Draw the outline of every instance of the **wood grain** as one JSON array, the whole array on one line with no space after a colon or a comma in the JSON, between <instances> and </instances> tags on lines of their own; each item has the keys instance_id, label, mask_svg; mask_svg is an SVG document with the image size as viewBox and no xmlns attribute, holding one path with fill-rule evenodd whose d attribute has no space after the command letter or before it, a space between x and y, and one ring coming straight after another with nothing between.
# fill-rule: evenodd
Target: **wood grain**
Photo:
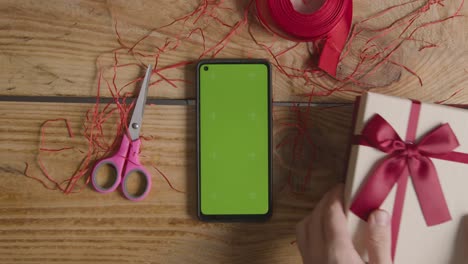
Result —
<instances>
[{"instance_id":1,"label":"wood grain","mask_svg":"<svg viewBox=\"0 0 468 264\"><path fill-rule=\"evenodd\" d=\"M312 179L305 192L296 194L292 193L290 188L282 188L290 164L279 162L288 158L288 147L275 148L274 175L274 214L272 219L265 223L202 223L195 218L195 107L175 106L147 106L143 134L154 137L154 140L144 142L142 163L149 167L153 161L169 178L175 187L187 193L179 193L171 190L155 170L150 168L154 185L151 194L144 201L136 203L127 201L118 193L102 195L87 187L82 192L68 195L46 189L39 183L22 175L27 161L31 167L30 174L40 176L35 160L38 146L40 124L46 119L64 117L68 118L75 137L70 139L63 124L49 126L46 137L48 146L73 145L77 148L84 147L85 143L80 134L84 112L92 106L87 104L17 103L2 102L0 106L1 117L0 146L0 263L78 263L83 262L124 263L297 263L301 260L295 245L289 244L295 240L295 224L307 214L325 191L337 182L342 180L351 115L351 107L315 108L305 117L314 141L315 158L304 160L313 164ZM51 175L62 179L71 174L82 157L78 151L67 150L44 159ZM286 107L276 107L274 132L276 145L281 138L297 135L297 130L281 125L295 120L295 115ZM298 161L294 167L295 175L301 175L307 168Z\"/></svg>"},{"instance_id":2,"label":"wood grain","mask_svg":"<svg viewBox=\"0 0 468 264\"><path fill-rule=\"evenodd\" d=\"M70 146L74 149L42 155L50 175L62 180L73 174L82 159L87 146L82 134L85 115L91 104L53 103L0 102L0 263L299 263L300 256L293 242L295 224L310 211L326 190L343 179L351 121L351 105L328 107L324 105L311 108L309 113L303 106L299 124L297 113L287 107L274 107L274 146L289 141L286 145L274 148L274 216L268 223L202 223L195 218L195 112L193 106L167 106L151 105L146 108L143 134L152 139L144 142L141 161L149 167L152 162L167 175L173 185L186 193L173 191L155 169L150 168L154 185L150 196L141 203L128 202L118 192L102 196L86 185L81 193L67 195L46 189L38 182L24 176L25 162L29 164L29 174L44 178L40 173L37 161L41 124L48 119L67 117L75 136L70 138L63 123L55 123L47 128L47 147ZM65 1L4 0L0 2L0 96L44 96L95 97L97 90L97 79L101 68L104 79L112 81L113 51L122 46L130 46L152 29L166 24L196 8L200 1L168 1L126 0L92 1L83 0ZM418 44L405 46L396 59L420 75L424 84L421 88L416 77L404 71L389 85L373 91L428 101L444 100L468 85L467 17L460 17L422 30L416 37L436 43L439 47L418 51ZM176 81L177 89L164 81L150 88L149 96L153 98L190 99L195 98L194 65L163 71L168 78L186 79L188 83ZM264 49L255 44L244 26L218 56L226 58L262 57L272 59ZM311 90L303 81L290 79L274 69L274 101L302 101L300 95ZM201 35L195 34L175 49L161 56L159 67L197 59L203 48ZM190 31L195 26L188 21L185 28L180 24L152 32L135 50L144 53L153 53L169 39L174 39L181 30ZM355 0L354 5L354 22L359 21L404 0L374 1ZM227 28L204 17L195 25L204 28L207 47L213 46L229 32ZM292 67L301 67L308 62L309 55L305 43L279 58L279 62ZM249 0L225 2L232 10L219 10L218 17L232 25L242 19L243 11ZM459 1L445 2L446 7L433 7L421 20L428 21L450 15L458 7ZM121 87L143 73L137 66L117 68L116 84ZM261 42L272 43L272 36L249 14L249 22L252 32ZM385 25L424 3L420 1L404 10L399 10L375 21L374 27ZM355 95L347 93L338 93L326 98L312 98L317 103L351 102ZM120 64L135 63L137 59L126 51L118 54ZM468 92L463 90L447 103L468 103ZM103 127L109 142L114 138L115 122L109 122ZM280 52L295 43L277 39L273 52ZM327 88L337 84L327 78L316 80ZM103 82L102 96L110 97L110 93ZM301 189L310 169L311 182ZM134 92L134 85L129 85L124 91ZM136 56L145 64L152 60ZM468 15L466 5L460 14ZM383 72L381 78L391 78ZM300 127L307 127L305 135ZM116 28L121 38L119 45Z\"/></svg>"},{"instance_id":3,"label":"wood grain","mask_svg":"<svg viewBox=\"0 0 468 264\"><path fill-rule=\"evenodd\" d=\"M96 96L98 67L103 70L104 76L109 80L112 75L113 50L120 47L115 29L116 21L123 45L130 46L152 29L166 24L196 8L198 1L154 1L138 0L130 2L122 0L102 1L49 1L42 3L32 0L7 0L0 3L0 82L0 96ZM417 78L403 70L393 84L375 90L379 92L429 101L436 101L450 97L454 92L467 86L468 80L466 61L468 57L467 42L467 17L461 17L423 29L418 37L436 43L440 47L418 51L418 45L406 45L397 60L416 72L423 79L423 87L419 86ZM150 97L165 98L194 98L194 66L165 71L168 78L186 78L190 83L179 82L176 89L166 82L162 82L152 88L149 93ZM272 59L265 50L255 44L244 26L219 55L221 57L263 57ZM274 81L274 100L279 101L297 101L306 99L297 96L311 91L313 87L304 84L304 80L293 80L275 70ZM187 60L194 61L203 50L201 35L194 34L189 40L182 43L175 51L165 53L160 59L160 67ZM136 50L147 53L155 52L157 47L162 47L167 38L173 39L183 26L175 26L153 32ZM359 0L354 2L354 22L359 21L377 12L403 1L369 1ZM210 20L202 20L196 25L205 29L207 47L213 46L230 31L223 26ZM242 12L249 1L226 1L226 6L234 9L218 11L218 17L232 25L242 18ZM310 57L304 44L279 58L280 62L288 66L301 68ZM458 7L459 1L446 2L446 7L432 7L421 21L426 21L448 16ZM141 74L137 67L126 67L118 70L117 85L121 86ZM272 38L250 14L249 21L253 34L260 40L271 44ZM378 27L395 20L411 10L423 4L422 0L409 8L394 12L384 18L375 20L374 26ZM354 94L338 93L326 98L313 98L318 102L348 102L354 99ZM295 43L284 40L278 40L273 52L279 52ZM450 101L450 103L467 103L468 92L463 91ZM118 56L121 64L136 62L133 57L124 52ZM328 78L317 79L322 85L331 88L337 85ZM108 89L103 89L102 96L110 96ZM187 31L196 27L187 23ZM468 14L465 6L460 14ZM134 86L128 86L128 91L133 91ZM383 73L380 78L388 78Z\"/></svg>"}]
</instances>

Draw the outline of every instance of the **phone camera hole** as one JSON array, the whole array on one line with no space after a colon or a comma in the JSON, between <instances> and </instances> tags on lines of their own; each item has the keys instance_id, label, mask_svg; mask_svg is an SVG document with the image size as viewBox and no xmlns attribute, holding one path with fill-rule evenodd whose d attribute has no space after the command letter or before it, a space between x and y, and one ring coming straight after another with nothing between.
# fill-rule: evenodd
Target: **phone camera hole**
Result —
<instances>
[{"instance_id":1,"label":"phone camera hole","mask_svg":"<svg viewBox=\"0 0 468 264\"><path fill-rule=\"evenodd\" d=\"M207 71L208 71L208 66L204 66L204 70Z\"/></svg>"}]
</instances>

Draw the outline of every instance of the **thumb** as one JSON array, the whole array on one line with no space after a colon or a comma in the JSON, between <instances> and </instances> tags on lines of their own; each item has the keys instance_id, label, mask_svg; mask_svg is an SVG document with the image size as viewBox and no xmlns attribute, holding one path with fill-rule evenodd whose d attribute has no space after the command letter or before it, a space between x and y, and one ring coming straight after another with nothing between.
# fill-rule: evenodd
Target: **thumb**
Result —
<instances>
[{"instance_id":1,"label":"thumb","mask_svg":"<svg viewBox=\"0 0 468 264\"><path fill-rule=\"evenodd\" d=\"M368 223L368 231L367 246L369 257L369 264L392 264L391 253L391 228L390 221L391 217L386 211L380 210L376 210L369 216Z\"/></svg>"}]
</instances>

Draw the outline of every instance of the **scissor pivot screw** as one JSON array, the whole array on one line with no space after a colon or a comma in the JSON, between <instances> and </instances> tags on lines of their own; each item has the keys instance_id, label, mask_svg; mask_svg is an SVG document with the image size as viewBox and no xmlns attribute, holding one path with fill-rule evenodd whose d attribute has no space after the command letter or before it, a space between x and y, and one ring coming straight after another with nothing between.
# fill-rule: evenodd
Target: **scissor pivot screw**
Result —
<instances>
[{"instance_id":1,"label":"scissor pivot screw","mask_svg":"<svg viewBox=\"0 0 468 264\"><path fill-rule=\"evenodd\" d=\"M137 123L133 123L132 126L132 128L137 129L141 126Z\"/></svg>"}]
</instances>

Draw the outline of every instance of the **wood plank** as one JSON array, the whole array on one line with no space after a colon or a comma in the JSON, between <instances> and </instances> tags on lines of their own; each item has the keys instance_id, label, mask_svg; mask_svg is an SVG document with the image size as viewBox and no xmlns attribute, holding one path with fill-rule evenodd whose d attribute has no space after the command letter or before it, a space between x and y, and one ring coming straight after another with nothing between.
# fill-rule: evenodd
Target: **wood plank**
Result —
<instances>
[{"instance_id":1,"label":"wood plank","mask_svg":"<svg viewBox=\"0 0 468 264\"><path fill-rule=\"evenodd\" d=\"M33 0L14 1L10 0L0 3L0 61L2 69L0 73L0 95L7 96L96 96L98 65L108 80L112 79L113 50L120 47L114 25L116 21L123 45L130 46L147 33L152 28L164 25L196 8L198 1L151 1L139 0L129 3L123 0L105 1L50 1L43 4ZM429 101L446 99L456 91L467 86L468 76L465 62L468 57L468 51L466 47L468 21L466 17L461 17L423 29L417 37L439 45L439 47L417 51L421 44L405 45L395 60L413 70L422 78L423 87L419 87L418 78L399 68L398 74L392 76L384 66L374 81L384 83L395 80L389 85L375 90L379 92ZM166 82L159 83L150 89L149 97L166 98L195 98L194 66L187 66L165 71L166 78L186 79L191 83L175 82L177 89ZM241 28L221 53L219 57L263 57L272 59L265 50L254 43L245 26ZM293 101L308 100L298 95L310 92L315 86L305 85L304 80L289 78L275 69L274 78L274 100L279 101ZM160 59L160 67L188 60L196 60L203 51L200 33L194 33L190 40L184 42L174 51L165 53ZM152 53L164 45L167 38L173 39L182 28L181 23L165 29L154 32L135 49L139 52ZM186 33L198 27L204 28L207 47L213 46L230 31L214 20L204 18L194 25L190 22L186 24ZM354 22L359 21L401 1L369 1L359 0L354 2ZM287 66L300 68L307 64L309 57L306 45L300 45L292 51L280 57L278 61ZM232 7L234 11L220 9L217 16L231 25L242 18L242 11L249 1L226 1L226 7ZM446 2L446 7L434 6L423 16L421 22L449 16L458 7L459 1ZM398 9L386 16L375 20L371 25L377 28L394 21L414 8L423 5L425 0L408 8ZM119 68L116 82L119 87L140 75L138 67ZM274 39L251 16L249 22L255 36L266 43L274 43ZM317 97L312 99L317 102L348 102L354 99L354 93L337 93L329 97ZM276 40L273 52L278 52L292 46L293 42L282 40ZM468 92L462 91L449 103L468 103ZM123 51L118 57L121 64L136 62L135 58ZM338 84L327 78L314 78L318 83L330 89ZM102 96L110 96L108 89L103 89ZM130 84L125 91L133 91L134 87ZM352 53L351 58L357 60L358 53ZM468 14L466 5L460 14ZM152 61L148 59L140 59L145 62Z\"/></svg>"},{"instance_id":2,"label":"wood plank","mask_svg":"<svg viewBox=\"0 0 468 264\"><path fill-rule=\"evenodd\" d=\"M300 263L300 257L295 245L290 245L295 238L295 224L308 213L324 192L342 178L351 119L351 107L313 108L309 114L303 114L303 124L308 126L308 135L313 138L313 147L302 138L297 142L304 146L302 155L292 164L290 159L292 144L275 149L274 172L274 214L272 219L265 223L203 223L195 219L195 109L191 106L167 106L151 105L146 108L143 135L155 138L144 142L142 163L149 167L153 161L168 177L176 188L184 190L185 194L172 191L154 169L150 169L154 185L151 194L142 202L129 202L116 193L101 195L87 186L82 192L68 195L46 189L39 183L24 176L25 161L30 163L30 174L40 176L36 161L39 141L39 127L45 119L68 118L75 136L70 139L63 123L56 123L47 128L47 146L54 147L62 146L87 147L81 135L85 112L91 108L89 104L33 103L1 102L0 107L0 142L0 262L5 263L78 263L84 261L106 263L146 262L159 263ZM74 172L83 156L75 149L47 155L44 161L51 175L62 179ZM286 107L275 107L274 112L274 133L275 145L287 138L294 138L300 130L284 124L296 123L297 114ZM306 174L309 164L313 164L311 181L304 192L293 193L290 188L282 188L287 181L288 169L294 169L294 183L299 183ZM105 126L105 131L112 131L112 125Z\"/></svg>"}]
</instances>

